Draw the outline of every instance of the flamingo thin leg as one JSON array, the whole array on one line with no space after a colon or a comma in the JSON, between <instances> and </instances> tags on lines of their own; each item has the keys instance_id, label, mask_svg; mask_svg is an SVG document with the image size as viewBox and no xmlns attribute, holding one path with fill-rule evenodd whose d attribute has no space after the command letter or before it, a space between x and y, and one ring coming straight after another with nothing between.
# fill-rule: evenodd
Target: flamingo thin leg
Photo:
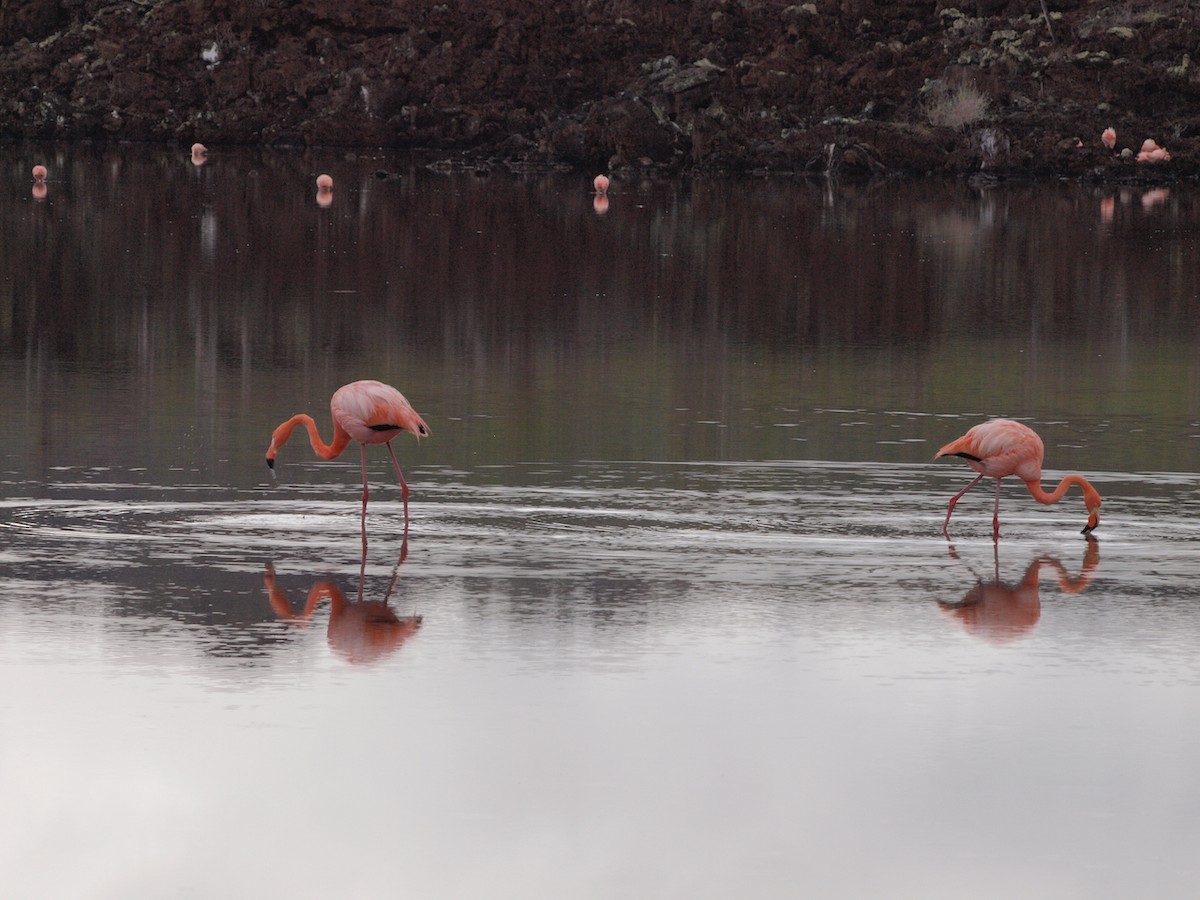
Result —
<instances>
[{"instance_id":1,"label":"flamingo thin leg","mask_svg":"<svg viewBox=\"0 0 1200 900\"><path fill-rule=\"evenodd\" d=\"M984 476L981 474L973 480L950 500L948 510L943 529L945 535L949 540L948 529L949 522L953 511L960 498L968 491L982 480Z\"/></svg>"},{"instance_id":2,"label":"flamingo thin leg","mask_svg":"<svg viewBox=\"0 0 1200 900\"><path fill-rule=\"evenodd\" d=\"M363 549L360 566L360 574L357 599L359 603L363 602L364 596L365 570L367 559L367 548L365 540L365 530L364 532L364 540Z\"/></svg>"},{"instance_id":3,"label":"flamingo thin leg","mask_svg":"<svg viewBox=\"0 0 1200 900\"><path fill-rule=\"evenodd\" d=\"M998 541L999 533L999 521L998 514L1000 498L1000 489L1001 479L996 478L996 488L994 512L993 525L993 536L994 542Z\"/></svg>"},{"instance_id":4,"label":"flamingo thin leg","mask_svg":"<svg viewBox=\"0 0 1200 900\"><path fill-rule=\"evenodd\" d=\"M360 443L363 484L361 524L362 544L364 559L367 551L368 544L366 526L366 515L369 492L368 481L366 453L366 445Z\"/></svg>"},{"instance_id":5,"label":"flamingo thin leg","mask_svg":"<svg viewBox=\"0 0 1200 900\"><path fill-rule=\"evenodd\" d=\"M409 488L399 465L390 441L388 441L385 445L393 464L401 485L404 510L406 531L409 520L408 506Z\"/></svg>"}]
</instances>

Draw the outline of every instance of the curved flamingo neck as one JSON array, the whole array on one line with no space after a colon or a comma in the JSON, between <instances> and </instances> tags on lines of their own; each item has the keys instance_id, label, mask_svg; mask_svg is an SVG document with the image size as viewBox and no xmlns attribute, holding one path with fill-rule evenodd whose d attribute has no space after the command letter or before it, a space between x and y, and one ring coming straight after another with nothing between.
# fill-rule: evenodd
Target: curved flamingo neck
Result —
<instances>
[{"instance_id":1,"label":"curved flamingo neck","mask_svg":"<svg viewBox=\"0 0 1200 900\"><path fill-rule=\"evenodd\" d=\"M330 460L339 456L350 442L350 436L335 419L334 424L334 438L332 444L325 444L320 435L314 420L308 414L297 414L276 428L272 436L272 442L267 454L267 459L273 459L278 449L289 440L294 429L301 425L307 430L311 445L315 453L323 459Z\"/></svg>"},{"instance_id":2,"label":"curved flamingo neck","mask_svg":"<svg viewBox=\"0 0 1200 900\"><path fill-rule=\"evenodd\" d=\"M1025 484L1029 492L1037 502L1049 505L1059 502L1073 484L1078 484L1084 491L1085 495L1089 492L1096 493L1091 484L1081 476L1074 473L1063 478L1052 492L1048 493L1044 490L1038 480L1026 480Z\"/></svg>"},{"instance_id":3,"label":"curved flamingo neck","mask_svg":"<svg viewBox=\"0 0 1200 900\"><path fill-rule=\"evenodd\" d=\"M327 581L318 582L309 592L304 610L300 613L294 610L283 591L275 582L273 574L265 579L269 600L273 610L279 618L289 621L303 622L311 618L319 602L326 597L330 600L333 613L338 614L346 608L347 602L343 593L334 583Z\"/></svg>"}]
</instances>

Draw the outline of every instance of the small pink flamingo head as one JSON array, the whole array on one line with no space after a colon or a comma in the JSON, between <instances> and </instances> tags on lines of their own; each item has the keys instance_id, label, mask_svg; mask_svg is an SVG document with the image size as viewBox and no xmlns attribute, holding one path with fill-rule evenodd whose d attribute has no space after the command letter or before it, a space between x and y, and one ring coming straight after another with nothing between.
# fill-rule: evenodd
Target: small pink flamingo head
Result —
<instances>
[{"instance_id":1,"label":"small pink flamingo head","mask_svg":"<svg viewBox=\"0 0 1200 900\"><path fill-rule=\"evenodd\" d=\"M207 154L207 149L203 144L196 142L191 147L191 154L194 156L201 156Z\"/></svg>"},{"instance_id":2,"label":"small pink flamingo head","mask_svg":"<svg viewBox=\"0 0 1200 900\"><path fill-rule=\"evenodd\" d=\"M32 176L34 180L40 182L45 180L47 176L47 168L43 165L39 164L32 167Z\"/></svg>"},{"instance_id":3,"label":"small pink flamingo head","mask_svg":"<svg viewBox=\"0 0 1200 900\"><path fill-rule=\"evenodd\" d=\"M1100 495L1089 483L1084 482L1081 486L1083 490L1085 505L1089 514L1087 524L1082 531L1083 534L1088 534L1098 526L1100 521L1099 512L1102 503Z\"/></svg>"},{"instance_id":4,"label":"small pink flamingo head","mask_svg":"<svg viewBox=\"0 0 1200 900\"><path fill-rule=\"evenodd\" d=\"M1115 148L1117 136L1115 129L1108 127L1101 133L1101 141L1107 148L1111 150Z\"/></svg>"},{"instance_id":5,"label":"small pink flamingo head","mask_svg":"<svg viewBox=\"0 0 1200 900\"><path fill-rule=\"evenodd\" d=\"M593 186L595 191L600 194L606 193L610 184L610 179L605 175L601 174L594 177Z\"/></svg>"},{"instance_id":6,"label":"small pink flamingo head","mask_svg":"<svg viewBox=\"0 0 1200 900\"><path fill-rule=\"evenodd\" d=\"M317 177L316 182L318 190L323 191L327 191L332 190L333 184L333 178L327 174L322 174Z\"/></svg>"}]
</instances>

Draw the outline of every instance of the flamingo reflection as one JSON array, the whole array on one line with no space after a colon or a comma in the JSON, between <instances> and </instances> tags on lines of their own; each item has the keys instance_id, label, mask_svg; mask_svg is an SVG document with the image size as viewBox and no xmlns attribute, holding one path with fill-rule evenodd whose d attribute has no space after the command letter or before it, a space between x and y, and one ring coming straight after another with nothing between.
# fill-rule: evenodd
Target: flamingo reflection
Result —
<instances>
[{"instance_id":1,"label":"flamingo reflection","mask_svg":"<svg viewBox=\"0 0 1200 900\"><path fill-rule=\"evenodd\" d=\"M309 591L303 610L294 609L282 588L277 584L274 566L268 561L263 582L272 608L280 619L302 625L309 621L323 599L330 602L330 615L327 631L327 640L331 649L350 663L361 664L374 663L396 651L420 629L423 619L421 615L399 616L389 602L399 568L407 556L407 540L405 540L384 599L380 601L364 600L363 595L363 576L366 572L364 555L357 601L349 601L340 587L331 580L318 581Z\"/></svg>"},{"instance_id":2,"label":"flamingo reflection","mask_svg":"<svg viewBox=\"0 0 1200 900\"><path fill-rule=\"evenodd\" d=\"M977 576L976 584L957 602L937 601L942 610L960 622L967 632L994 643L1002 643L1022 637L1033 630L1040 618L1040 576L1043 568L1050 568L1056 575L1062 593L1079 594L1092 582L1100 561L1099 542L1089 537L1079 575L1073 578L1060 560L1048 555L1038 556L1030 562L1021 580L1015 586L1000 582L999 571L998 547L994 547L994 579L986 582ZM951 547L951 557L958 559L957 555Z\"/></svg>"}]
</instances>

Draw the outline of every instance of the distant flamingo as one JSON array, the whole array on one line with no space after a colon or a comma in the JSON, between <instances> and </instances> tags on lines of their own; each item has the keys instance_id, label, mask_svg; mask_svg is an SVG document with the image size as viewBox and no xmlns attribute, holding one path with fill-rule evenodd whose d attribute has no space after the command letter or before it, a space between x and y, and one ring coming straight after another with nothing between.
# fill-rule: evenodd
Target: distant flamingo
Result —
<instances>
[{"instance_id":1,"label":"distant flamingo","mask_svg":"<svg viewBox=\"0 0 1200 900\"><path fill-rule=\"evenodd\" d=\"M1117 137L1116 131L1112 127L1108 127L1102 132L1101 137L1102 142L1107 148L1111 150L1115 148Z\"/></svg>"},{"instance_id":2,"label":"distant flamingo","mask_svg":"<svg viewBox=\"0 0 1200 900\"><path fill-rule=\"evenodd\" d=\"M311 444L317 456L329 460L337 458L353 439L360 442L363 480L362 509L362 535L364 550L366 546L366 512L369 493L366 458L366 444L385 444L401 484L406 526L408 522L408 500L409 490L390 442L404 431L409 431L419 438L430 434L428 426L403 395L394 388L374 380L361 380L343 386L333 394L330 404L334 427L333 443L328 446L323 442L313 419L305 414L294 415L275 429L266 456L267 465L273 469L278 449L286 443L296 427L303 425L308 432Z\"/></svg>"},{"instance_id":3,"label":"distant flamingo","mask_svg":"<svg viewBox=\"0 0 1200 900\"><path fill-rule=\"evenodd\" d=\"M1098 526L1101 497L1093 486L1078 474L1066 475L1052 493L1046 493L1041 486L1041 471L1044 454L1044 443L1033 430L1024 424L1009 419L993 419L973 427L962 437L942 447L934 457L958 456L967 460L969 466L980 474L950 500L943 531L947 538L950 518L957 502L967 491L985 477L996 478L996 496L993 523L993 540L999 537L998 510L1001 478L1014 475L1023 480L1034 499L1044 504L1053 504L1061 499L1072 484L1080 485L1089 517L1082 533L1087 534Z\"/></svg>"},{"instance_id":4,"label":"distant flamingo","mask_svg":"<svg viewBox=\"0 0 1200 900\"><path fill-rule=\"evenodd\" d=\"M606 194L607 191L610 184L610 180L607 176L600 174L595 177L593 183L594 190L598 194Z\"/></svg>"},{"instance_id":5,"label":"distant flamingo","mask_svg":"<svg viewBox=\"0 0 1200 900\"><path fill-rule=\"evenodd\" d=\"M1136 158L1136 162L1149 162L1153 163L1168 162L1171 160L1171 156L1167 149L1159 146L1153 139L1147 138L1143 143L1142 147Z\"/></svg>"},{"instance_id":6,"label":"distant flamingo","mask_svg":"<svg viewBox=\"0 0 1200 900\"><path fill-rule=\"evenodd\" d=\"M44 165L38 164L33 166L31 174L35 182L44 182L48 174L47 169Z\"/></svg>"},{"instance_id":7,"label":"distant flamingo","mask_svg":"<svg viewBox=\"0 0 1200 900\"><path fill-rule=\"evenodd\" d=\"M322 208L327 208L332 204L333 198L333 179L327 174L320 174L316 181L317 186L316 203Z\"/></svg>"}]
</instances>

